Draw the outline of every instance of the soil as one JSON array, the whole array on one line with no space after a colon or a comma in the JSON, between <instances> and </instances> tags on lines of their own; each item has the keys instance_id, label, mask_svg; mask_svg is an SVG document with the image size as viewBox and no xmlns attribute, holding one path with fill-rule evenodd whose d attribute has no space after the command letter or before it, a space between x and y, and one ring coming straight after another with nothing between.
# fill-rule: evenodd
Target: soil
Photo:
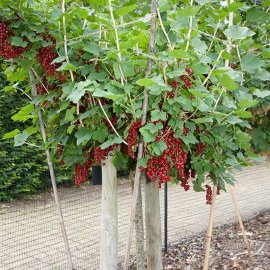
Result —
<instances>
[{"instance_id":1,"label":"soil","mask_svg":"<svg viewBox=\"0 0 270 270\"><path fill-rule=\"evenodd\" d=\"M209 269L214 270L236 270L240 269L251 270L270 270L270 211L260 214L251 220L244 222L244 225L251 248L254 260L253 266L250 260L238 224L216 228L213 233L211 248L211 254L209 260ZM182 240L177 244L170 246L167 252L163 253L164 266L164 270L168 270L171 269L198 270L203 268L204 255L205 237L206 233L204 233L193 237Z\"/></svg>"},{"instance_id":2,"label":"soil","mask_svg":"<svg viewBox=\"0 0 270 270\"><path fill-rule=\"evenodd\" d=\"M244 222L244 225L251 249L254 262L252 264L247 253L241 232L237 223L220 227L214 229L211 246L211 252L209 260L209 270L270 270L270 211L267 211L258 215L250 220ZM169 246L167 252L163 252L163 258L164 270L203 270L204 255L204 251L206 236L206 232L182 239L177 243Z\"/></svg>"}]
</instances>

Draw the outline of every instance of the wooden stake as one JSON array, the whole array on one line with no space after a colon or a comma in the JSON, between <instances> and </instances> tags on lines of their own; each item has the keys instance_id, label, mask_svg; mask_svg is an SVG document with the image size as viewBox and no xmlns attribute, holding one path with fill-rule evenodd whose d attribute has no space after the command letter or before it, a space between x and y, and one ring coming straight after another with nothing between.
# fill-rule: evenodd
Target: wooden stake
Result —
<instances>
[{"instance_id":1,"label":"wooden stake","mask_svg":"<svg viewBox=\"0 0 270 270\"><path fill-rule=\"evenodd\" d=\"M128 270L128 266L130 258L130 253L132 242L132 238L133 234L137 203L138 199L139 190L141 183L141 171L137 163L135 174L133 192L131 206L130 220L128 234L128 240L125 258L124 266L124 270ZM148 54L151 55L153 54L156 32L156 21L158 4L158 0L152 0L151 14L152 14L150 30L150 37L149 41ZM142 109L143 111L143 115L141 120L141 124L144 125L146 122L148 106L148 94L147 89L144 89L144 97ZM137 161L141 159L143 154L144 143L141 136L138 148ZM152 71L152 61L149 57L147 64L146 76L150 76Z\"/></svg>"},{"instance_id":2,"label":"wooden stake","mask_svg":"<svg viewBox=\"0 0 270 270\"><path fill-rule=\"evenodd\" d=\"M117 176L116 169L112 163L112 157L109 155L102 166L102 202L101 231L100 268L102 270L117 270L118 244L118 221L117 198Z\"/></svg>"},{"instance_id":3,"label":"wooden stake","mask_svg":"<svg viewBox=\"0 0 270 270\"><path fill-rule=\"evenodd\" d=\"M162 259L162 250L161 227L160 207L159 196L159 192L158 181L153 182L151 181L145 181L144 189L145 193L145 218L146 242L147 264L147 270L163 270Z\"/></svg>"},{"instance_id":4,"label":"wooden stake","mask_svg":"<svg viewBox=\"0 0 270 270\"><path fill-rule=\"evenodd\" d=\"M45 151L47 159L47 162L50 174L51 181L53 189L55 203L57 207L58 211L59 221L61 228L62 234L64 241L66 252L67 257L68 261L68 265L70 270L74 269L73 266L72 258L68 241L68 239L65 226L61 207L56 183L56 179L53 165L51 161L50 153L48 149L45 150ZM47 137L42 115L41 111L39 111L38 114L39 121L43 142L46 143L47 141ZM30 80L32 85L32 89L33 95L35 98L37 95L37 91L36 86L34 82L34 75L32 71L30 71Z\"/></svg>"},{"instance_id":5,"label":"wooden stake","mask_svg":"<svg viewBox=\"0 0 270 270\"><path fill-rule=\"evenodd\" d=\"M235 197L235 195L231 187L232 186L227 185L227 189L229 190L234 206L236 213L239 224L243 237L247 250L249 257L250 260L252 264L254 263L254 259L252 255L251 249L247 238L245 230L242 219L239 207Z\"/></svg>"},{"instance_id":6,"label":"wooden stake","mask_svg":"<svg viewBox=\"0 0 270 270\"><path fill-rule=\"evenodd\" d=\"M211 246L212 234L213 227L214 217L216 202L217 187L214 184L213 191L212 206L211 204L209 219L207 236L206 243L205 254L204 265L203 270L208 270L209 264L210 246Z\"/></svg>"}]
</instances>

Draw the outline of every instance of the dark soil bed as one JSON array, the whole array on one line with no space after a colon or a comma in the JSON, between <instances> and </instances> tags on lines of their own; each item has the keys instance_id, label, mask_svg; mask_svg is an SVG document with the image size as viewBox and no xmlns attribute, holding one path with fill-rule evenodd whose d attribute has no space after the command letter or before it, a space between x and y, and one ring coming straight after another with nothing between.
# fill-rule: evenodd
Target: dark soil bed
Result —
<instances>
[{"instance_id":1,"label":"dark soil bed","mask_svg":"<svg viewBox=\"0 0 270 270\"><path fill-rule=\"evenodd\" d=\"M209 269L214 270L244 269L247 270L251 269L262 270L270 270L270 212L265 212L248 221L244 222L245 229L250 243L254 259L254 264L252 265L247 254L245 245L238 224L220 227L214 230L211 248L211 255L209 261ZM178 243L169 247L168 252L164 253L164 269L168 270L173 269L198 270L203 268L204 255L205 237L206 233L182 240Z\"/></svg>"},{"instance_id":2,"label":"dark soil bed","mask_svg":"<svg viewBox=\"0 0 270 270\"><path fill-rule=\"evenodd\" d=\"M247 254L246 249L241 232L239 228L238 224L228 225L221 227L215 228L213 232L213 237L211 247L211 254L209 260L209 270L270 270L270 211L259 214L250 220L244 222L244 224L253 255L254 261L253 266L251 263ZM205 240L206 238L206 231L204 233L180 240L179 243L168 246L168 251L163 253L164 270L203 270Z\"/></svg>"}]
</instances>

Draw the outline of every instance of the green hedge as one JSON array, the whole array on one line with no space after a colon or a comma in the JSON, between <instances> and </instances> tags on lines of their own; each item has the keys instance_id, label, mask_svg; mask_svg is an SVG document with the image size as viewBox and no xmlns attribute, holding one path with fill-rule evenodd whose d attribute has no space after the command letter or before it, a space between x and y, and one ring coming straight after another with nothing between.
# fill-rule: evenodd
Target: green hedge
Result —
<instances>
[{"instance_id":1,"label":"green hedge","mask_svg":"<svg viewBox=\"0 0 270 270\"><path fill-rule=\"evenodd\" d=\"M7 201L12 199L23 198L40 191L44 190L50 186L50 180L47 166L45 160L46 160L45 153L36 148L25 145L15 148L13 139L7 140L2 139L3 135L17 128L21 130L27 127L27 123L21 123L12 121L11 116L17 112L21 106L24 106L26 102L26 98L22 94L18 93L5 92L2 90L5 85L5 78L0 69L0 201ZM72 184L72 173L68 170L61 169L56 166L57 180L58 184Z\"/></svg>"}]
</instances>

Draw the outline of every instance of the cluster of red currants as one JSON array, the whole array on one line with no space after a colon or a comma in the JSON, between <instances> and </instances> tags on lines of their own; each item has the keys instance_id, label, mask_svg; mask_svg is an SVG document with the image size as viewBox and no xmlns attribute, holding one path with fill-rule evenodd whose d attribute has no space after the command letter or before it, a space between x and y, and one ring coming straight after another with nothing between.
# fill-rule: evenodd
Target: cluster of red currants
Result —
<instances>
[{"instance_id":1,"label":"cluster of red currants","mask_svg":"<svg viewBox=\"0 0 270 270\"><path fill-rule=\"evenodd\" d=\"M89 169L90 169L92 165L92 161L90 160L86 160L82 165L78 163L75 164L74 171L75 178L74 181L77 186L85 182L89 179Z\"/></svg>"},{"instance_id":2,"label":"cluster of red currants","mask_svg":"<svg viewBox=\"0 0 270 270\"><path fill-rule=\"evenodd\" d=\"M105 149L101 149L100 147L96 147L93 152L93 156L94 160L97 164L101 164L103 160L104 161L107 158L109 153L114 150L117 146L116 144L111 146L110 146Z\"/></svg>"},{"instance_id":3,"label":"cluster of red currants","mask_svg":"<svg viewBox=\"0 0 270 270\"><path fill-rule=\"evenodd\" d=\"M60 65L61 64L57 63L52 64L52 61L58 56L56 52L54 46L55 48L56 41L54 37L50 35L45 35L44 33L43 38L44 40L53 44L48 46L39 48L37 56L38 61L41 66L45 72L47 76L50 76L55 77L57 74L56 69L60 67ZM62 78L62 74L59 74L60 80L62 80L65 78Z\"/></svg>"},{"instance_id":4,"label":"cluster of red currants","mask_svg":"<svg viewBox=\"0 0 270 270\"><path fill-rule=\"evenodd\" d=\"M189 89L190 89L192 85L192 81L190 80L190 76L191 78L193 74L191 69L192 68L188 67L187 66L186 71L188 75L189 76L185 75L181 75L180 78L184 83L184 86Z\"/></svg>"},{"instance_id":5,"label":"cluster of red currants","mask_svg":"<svg viewBox=\"0 0 270 270\"><path fill-rule=\"evenodd\" d=\"M128 131L127 143L128 143L127 149L127 153L131 158L135 159L135 155L134 148L137 144L137 141L139 130L141 126L141 121L139 120L137 120L131 125Z\"/></svg>"},{"instance_id":6,"label":"cluster of red currants","mask_svg":"<svg viewBox=\"0 0 270 270\"><path fill-rule=\"evenodd\" d=\"M195 157L197 157L205 150L206 146L206 144L201 142L198 142L197 145L197 149L195 153Z\"/></svg>"},{"instance_id":7,"label":"cluster of red currants","mask_svg":"<svg viewBox=\"0 0 270 270\"><path fill-rule=\"evenodd\" d=\"M0 56L1 56L5 59L11 59L21 57L22 54L28 50L28 47L23 48L23 47L11 45L10 37L12 36L11 32L7 24L3 22L0 22Z\"/></svg>"}]
</instances>

